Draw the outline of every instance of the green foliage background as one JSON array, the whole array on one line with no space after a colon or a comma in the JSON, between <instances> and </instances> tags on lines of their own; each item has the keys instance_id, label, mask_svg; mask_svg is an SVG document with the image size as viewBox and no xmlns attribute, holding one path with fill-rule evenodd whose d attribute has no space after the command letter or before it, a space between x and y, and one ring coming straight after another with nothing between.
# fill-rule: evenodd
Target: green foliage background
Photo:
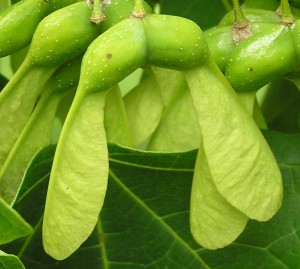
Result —
<instances>
[{"instance_id":1,"label":"green foliage background","mask_svg":"<svg viewBox=\"0 0 300 269\"><path fill-rule=\"evenodd\" d=\"M202 248L194 242L189 230L189 199L194 165L197 151L172 154L149 153L125 148L110 144L110 174L108 192L98 224L90 238L67 260L59 262L52 259L42 250L41 229L44 205L50 171L55 149L55 145L50 145L39 152L31 162L14 208L35 229L32 235L1 246L1 250L14 255L7 256L0 252L0 268L24 268L19 259L28 269L74 269L78 268L103 269L180 269L184 268L197 269L205 268L226 269L258 268L267 269L300 269L300 242L299 238L300 218L300 137L298 129L291 129L294 133L282 133L288 128L282 128L281 132L270 131L263 132L275 155L283 175L284 187L284 199L282 207L276 216L266 223L249 222L243 234L232 244L223 249L211 251ZM229 1L213 0L160 0L161 13L181 16L194 20L204 30L216 25L228 9ZM262 1L256 0L245 0L244 5L248 7L275 9L279 3L275 0ZM9 59L0 59L0 89L4 86L11 74ZM280 130L280 116L276 115L278 124L274 123L273 129ZM7 1L1 0L0 10L7 5ZM282 115L290 110L284 107ZM292 107L300 105L298 100Z\"/></svg>"},{"instance_id":2,"label":"green foliage background","mask_svg":"<svg viewBox=\"0 0 300 269\"><path fill-rule=\"evenodd\" d=\"M33 236L2 246L3 251L16 254L23 261L27 268L38 269L43 268L73 268L107 268L111 269L144 268L170 268L174 269L187 268L268 268L273 269L300 268L300 242L299 238L300 216L300 157L298 153L300 149L300 134L282 134L277 132L265 131L265 136L275 155L283 175L284 185L284 199L282 207L275 217L265 223L250 221L242 235L231 245L219 250L211 251L202 248L194 242L189 231L189 200L193 169L197 151L174 154L168 154L148 153L119 147L115 145L109 145L110 159L110 172L108 192L98 224L90 238L69 258L61 262L52 259L44 253L41 241L41 225L47 185L55 147L50 145L37 154L30 166L14 207L34 228Z\"/></svg>"}]
</instances>

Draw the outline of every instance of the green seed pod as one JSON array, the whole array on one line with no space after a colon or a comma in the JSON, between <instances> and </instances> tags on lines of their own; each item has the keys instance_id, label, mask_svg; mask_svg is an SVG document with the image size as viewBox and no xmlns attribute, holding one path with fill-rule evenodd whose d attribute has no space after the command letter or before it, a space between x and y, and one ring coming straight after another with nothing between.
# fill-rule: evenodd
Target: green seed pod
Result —
<instances>
[{"instance_id":1,"label":"green seed pod","mask_svg":"<svg viewBox=\"0 0 300 269\"><path fill-rule=\"evenodd\" d=\"M91 11L85 2L80 2L58 10L52 13L40 22L34 34L30 48L29 54L34 64L43 65L59 65L83 53L92 40L96 37L103 31L102 26L99 26L88 21Z\"/></svg>"},{"instance_id":2,"label":"green seed pod","mask_svg":"<svg viewBox=\"0 0 300 269\"><path fill-rule=\"evenodd\" d=\"M155 66L179 70L191 68L205 62L209 54L207 46L201 30L197 24L187 19L179 17L163 15L156 15L147 15L143 20L148 42L148 63Z\"/></svg>"},{"instance_id":3,"label":"green seed pod","mask_svg":"<svg viewBox=\"0 0 300 269\"><path fill-rule=\"evenodd\" d=\"M85 94L106 90L114 85L126 77L139 67L143 66L146 62L147 48L147 43L143 24L143 20L131 18L122 21L105 32L90 45L84 57L84 60L82 64L82 69L85 72L80 81L80 85L85 85L79 88L85 89ZM81 90L79 94L83 94L83 90Z\"/></svg>"},{"instance_id":4,"label":"green seed pod","mask_svg":"<svg viewBox=\"0 0 300 269\"><path fill-rule=\"evenodd\" d=\"M19 2L11 6L0 13L0 57L6 56L21 49L30 43L33 34L38 24L47 13L47 3L43 0L28 0Z\"/></svg>"},{"instance_id":5,"label":"green seed pod","mask_svg":"<svg viewBox=\"0 0 300 269\"><path fill-rule=\"evenodd\" d=\"M63 7L79 1L80 0L66 0L62 1L54 0L50 1L40 0L24 0L12 5L0 13L0 57L3 57L13 53L23 48L29 44L32 38L33 34L39 23L47 14L56 10Z\"/></svg>"},{"instance_id":6,"label":"green seed pod","mask_svg":"<svg viewBox=\"0 0 300 269\"><path fill-rule=\"evenodd\" d=\"M224 72L227 64L234 50L238 48L244 41L237 43L233 41L232 32L232 26L223 26L219 27L215 27L208 30L204 32L205 37L210 51L213 58L216 62L222 72ZM277 24L271 23L251 23L251 28L252 36L249 37L252 41L255 36L260 35L266 32L271 32Z\"/></svg>"},{"instance_id":7,"label":"green seed pod","mask_svg":"<svg viewBox=\"0 0 300 269\"><path fill-rule=\"evenodd\" d=\"M30 49L30 54L35 64L44 65L58 65L63 63L82 54L90 43L101 33L108 29L113 25L129 16L133 7L134 0L129 1L114 1L105 7L105 14L108 19L99 25L93 23L88 21L91 13L90 9L85 2L80 2L61 9L54 12L41 21L36 30L33 37Z\"/></svg>"},{"instance_id":8,"label":"green seed pod","mask_svg":"<svg viewBox=\"0 0 300 269\"><path fill-rule=\"evenodd\" d=\"M262 9L244 8L246 9L242 9L244 16L252 23L256 22L271 23L280 23L280 18L276 12L277 11L266 10ZM230 26L234 24L235 22L235 15L233 10L232 10L225 15L219 23L218 26Z\"/></svg>"},{"instance_id":9,"label":"green seed pod","mask_svg":"<svg viewBox=\"0 0 300 269\"><path fill-rule=\"evenodd\" d=\"M296 69L296 62L293 39L291 35L290 28L282 25L274 26L272 31L258 35L243 42L232 54L228 62L225 73L228 80L236 91L256 91L271 81Z\"/></svg>"},{"instance_id":10,"label":"green seed pod","mask_svg":"<svg viewBox=\"0 0 300 269\"><path fill-rule=\"evenodd\" d=\"M225 26L221 27L215 27L208 30L204 32L204 35L206 40L213 59L214 59L222 72L224 71L228 60L231 54L236 47L236 43L233 41L232 36L232 27L230 26Z\"/></svg>"}]
</instances>

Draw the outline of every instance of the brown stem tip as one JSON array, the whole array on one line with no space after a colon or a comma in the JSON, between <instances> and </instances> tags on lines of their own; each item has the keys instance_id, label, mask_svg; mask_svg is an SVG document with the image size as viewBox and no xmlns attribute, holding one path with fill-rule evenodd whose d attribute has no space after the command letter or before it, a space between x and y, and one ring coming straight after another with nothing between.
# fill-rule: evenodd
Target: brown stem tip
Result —
<instances>
[{"instance_id":1,"label":"brown stem tip","mask_svg":"<svg viewBox=\"0 0 300 269\"><path fill-rule=\"evenodd\" d=\"M232 38L234 42L239 43L239 42L248 38L252 35L251 28L251 24L247 19L245 22L241 23L234 23L232 27Z\"/></svg>"}]
</instances>

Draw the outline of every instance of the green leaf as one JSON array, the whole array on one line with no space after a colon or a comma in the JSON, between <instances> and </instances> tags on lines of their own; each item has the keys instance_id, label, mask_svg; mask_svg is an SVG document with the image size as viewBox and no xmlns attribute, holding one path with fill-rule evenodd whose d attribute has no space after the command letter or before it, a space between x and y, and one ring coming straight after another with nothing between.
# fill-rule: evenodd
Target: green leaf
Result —
<instances>
[{"instance_id":1,"label":"green leaf","mask_svg":"<svg viewBox=\"0 0 300 269\"><path fill-rule=\"evenodd\" d=\"M30 235L32 233L32 229L30 225L24 221L24 219L13 209L0 197L0 245L5 244L12 241L17 239L23 237Z\"/></svg>"},{"instance_id":2,"label":"green leaf","mask_svg":"<svg viewBox=\"0 0 300 269\"><path fill-rule=\"evenodd\" d=\"M14 255L10 255L5 253L1 251L0 252L0 268L7 269L25 269L25 268L19 259L19 258Z\"/></svg>"},{"instance_id":3,"label":"green leaf","mask_svg":"<svg viewBox=\"0 0 300 269\"><path fill-rule=\"evenodd\" d=\"M217 0L218 1L202 0L190 0L186 1L178 0L161 0L161 13L166 14L170 14L184 17L192 20L198 24L203 30L212 27L217 24L228 10L226 10L226 6L225 1Z\"/></svg>"},{"instance_id":4,"label":"green leaf","mask_svg":"<svg viewBox=\"0 0 300 269\"><path fill-rule=\"evenodd\" d=\"M14 206L35 228L35 232L32 237L11 243L2 248L7 252L17 254L29 269L74 269L78 268L101 269L143 269L165 268L180 269L184 268L197 269L207 268L222 269L244 268L251 269L277 269L300 268L300 242L299 238L300 218L300 134L284 134L266 131L264 134L272 149L280 166L284 181L284 197L282 206L278 213L268 222L249 221L245 230L239 238L228 247L214 251L205 249L196 244L191 235L189 225L189 200L194 166L197 152L193 151L184 153L171 154L147 153L109 145L110 159L110 175L107 195L98 224L90 238L69 258L60 262L55 261L44 253L41 241L41 224L47 184L55 147L50 146L39 152L31 163L17 200Z\"/></svg>"},{"instance_id":5,"label":"green leaf","mask_svg":"<svg viewBox=\"0 0 300 269\"><path fill-rule=\"evenodd\" d=\"M299 132L299 123L298 123L300 112L300 93L299 88L300 84L297 85L298 75L290 75L287 79L282 79L276 80L269 84L266 88L264 96L261 101L261 109L268 126L272 130L280 131L285 132Z\"/></svg>"}]
</instances>

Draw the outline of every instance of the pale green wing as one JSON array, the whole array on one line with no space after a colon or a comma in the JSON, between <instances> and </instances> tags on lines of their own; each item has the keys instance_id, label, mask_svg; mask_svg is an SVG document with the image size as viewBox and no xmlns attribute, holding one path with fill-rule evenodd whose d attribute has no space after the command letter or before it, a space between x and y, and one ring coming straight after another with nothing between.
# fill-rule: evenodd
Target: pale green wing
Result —
<instances>
[{"instance_id":1,"label":"pale green wing","mask_svg":"<svg viewBox=\"0 0 300 269\"><path fill-rule=\"evenodd\" d=\"M61 260L67 257L75 251L86 240L93 230L97 222L99 214L103 204L106 192L108 176L108 156L106 136L104 128L104 109L106 92L87 94L83 99L79 98L74 100L63 128L56 151L49 184L45 209L43 227L43 242L45 250L48 254L56 259Z\"/></svg>"},{"instance_id":2,"label":"pale green wing","mask_svg":"<svg viewBox=\"0 0 300 269\"><path fill-rule=\"evenodd\" d=\"M210 63L185 72L188 84L190 89L201 131L204 149L213 180L218 190L226 199L232 205L244 213L250 218L265 221L271 218L277 211L281 205L283 190L280 170L272 153L267 143L258 128L249 114L242 106L236 94L222 74L214 63Z\"/></svg>"},{"instance_id":3,"label":"pale green wing","mask_svg":"<svg viewBox=\"0 0 300 269\"><path fill-rule=\"evenodd\" d=\"M191 231L195 240L202 246L209 249L215 249L225 247L234 241L243 231L249 218L226 201L226 200L218 191L215 186L211 175L203 147L202 143L198 152L192 186L190 210L190 221Z\"/></svg>"}]
</instances>

